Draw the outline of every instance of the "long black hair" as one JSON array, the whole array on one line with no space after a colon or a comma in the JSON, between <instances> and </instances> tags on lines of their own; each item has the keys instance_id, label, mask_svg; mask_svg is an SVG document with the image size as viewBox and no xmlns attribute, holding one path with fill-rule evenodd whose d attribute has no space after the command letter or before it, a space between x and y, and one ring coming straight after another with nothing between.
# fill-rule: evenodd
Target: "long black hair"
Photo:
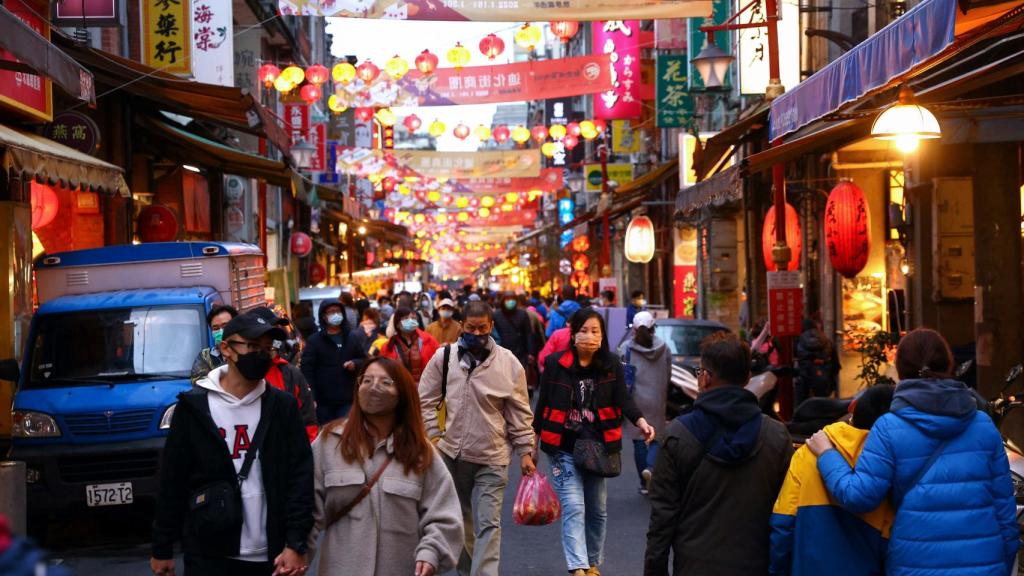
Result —
<instances>
[{"instance_id":1,"label":"long black hair","mask_svg":"<svg viewBox=\"0 0 1024 576\"><path fill-rule=\"evenodd\" d=\"M578 357L575 342L575 336L581 330L585 323L592 318L596 318L599 322L602 335L602 342L593 359L593 365L602 370L608 370L614 368L617 357L611 352L608 340L608 333L605 320L601 313L590 307L580 309L574 313L570 319L570 332L572 336L570 345L574 356Z\"/></svg>"}]
</instances>

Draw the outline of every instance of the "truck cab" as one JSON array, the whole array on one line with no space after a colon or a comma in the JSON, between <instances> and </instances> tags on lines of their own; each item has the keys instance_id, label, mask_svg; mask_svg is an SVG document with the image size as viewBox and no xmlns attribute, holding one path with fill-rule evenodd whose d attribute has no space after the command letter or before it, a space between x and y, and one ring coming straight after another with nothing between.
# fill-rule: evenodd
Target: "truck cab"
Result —
<instances>
[{"instance_id":1,"label":"truck cab","mask_svg":"<svg viewBox=\"0 0 1024 576\"><path fill-rule=\"evenodd\" d=\"M70 506L96 507L127 504L155 496L162 450L179 393L191 389L190 370L199 352L213 343L205 315L221 302L244 310L264 303L262 255L255 246L225 243L185 242L111 247L41 256L35 263L40 305L32 321L14 400L12 458L26 462L29 517L55 512Z\"/></svg>"}]
</instances>

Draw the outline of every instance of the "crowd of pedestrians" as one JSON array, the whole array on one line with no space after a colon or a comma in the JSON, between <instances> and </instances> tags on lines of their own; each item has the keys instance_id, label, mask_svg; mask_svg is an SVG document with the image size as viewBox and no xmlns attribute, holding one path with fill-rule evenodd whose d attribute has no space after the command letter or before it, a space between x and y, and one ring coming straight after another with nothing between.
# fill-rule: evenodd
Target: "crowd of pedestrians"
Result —
<instances>
[{"instance_id":1,"label":"crowd of pedestrians","mask_svg":"<svg viewBox=\"0 0 1024 576\"><path fill-rule=\"evenodd\" d=\"M642 572L645 576L834 575L1006 575L1014 568L1019 539L1013 487L1000 435L969 388L951 378L954 363L948 346L937 332L919 329L903 337L896 354L899 386L874 386L856 397L849 421L829 425L796 451L785 425L764 413L755 394L746 389L756 357L747 343L728 333L715 334L702 343L697 396L691 411L669 422L665 413L673 359L640 292L631 296L632 330L613 353L604 314L568 287L556 303L514 293L404 294L371 305L350 296L321 302L314 329L306 329L298 367L285 352L304 330L266 307L239 313L227 306L213 309L207 319L216 346L199 354L193 369L194 389L181 395L168 433L154 526L151 568L159 576L176 574L175 545L184 553L184 574L302 576L313 562L321 574L432 576L454 570L461 576L496 576L501 572L502 508L512 464L526 477L537 472L540 452L547 454L545 472L561 505L561 537L566 571L573 576L599 576L608 531L607 478L621 475L623 435L632 442L639 493L650 496L651 515ZM797 373L802 395L827 396L835 390L838 362L831 343L809 324ZM775 352L766 329L753 344L766 357Z\"/></svg>"}]
</instances>

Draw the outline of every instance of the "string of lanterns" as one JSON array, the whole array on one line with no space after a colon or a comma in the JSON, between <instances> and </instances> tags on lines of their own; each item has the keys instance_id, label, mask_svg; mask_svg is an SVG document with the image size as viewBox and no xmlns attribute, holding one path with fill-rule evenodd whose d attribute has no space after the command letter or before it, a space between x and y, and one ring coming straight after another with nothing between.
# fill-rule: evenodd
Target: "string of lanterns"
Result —
<instances>
[{"instance_id":1,"label":"string of lanterns","mask_svg":"<svg viewBox=\"0 0 1024 576\"><path fill-rule=\"evenodd\" d=\"M582 140L595 140L607 130L607 122L601 118L565 124L554 124L549 127L544 125L536 125L530 128L520 125L510 128L506 125L498 125L492 128L480 123L474 130L462 122L451 129L452 135L461 140L466 140L472 133L483 143L492 139L500 145L511 139L515 144L524 145L531 140L542 145L546 143L561 142L567 150L573 150ZM375 118L385 127L393 127L397 122L397 118L389 108L357 107L355 111L355 118L366 123ZM409 132L414 134L422 128L424 122L415 114L411 114L402 119L402 124ZM447 132L447 125L439 120L434 120L427 128L427 134L438 139Z\"/></svg>"}]
</instances>

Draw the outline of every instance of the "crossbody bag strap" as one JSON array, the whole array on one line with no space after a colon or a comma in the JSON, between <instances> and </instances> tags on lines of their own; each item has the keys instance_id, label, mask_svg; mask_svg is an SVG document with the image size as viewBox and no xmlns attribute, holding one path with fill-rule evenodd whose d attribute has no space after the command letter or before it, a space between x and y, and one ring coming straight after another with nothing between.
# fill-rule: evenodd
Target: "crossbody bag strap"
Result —
<instances>
[{"instance_id":1,"label":"crossbody bag strap","mask_svg":"<svg viewBox=\"0 0 1024 576\"><path fill-rule=\"evenodd\" d=\"M939 443L931 454L928 459L918 471L910 482L904 485L903 496L898 499L894 498L894 503L897 509L900 507L907 494L913 489L930 469L952 439L948 438Z\"/></svg>"},{"instance_id":2,"label":"crossbody bag strap","mask_svg":"<svg viewBox=\"0 0 1024 576\"><path fill-rule=\"evenodd\" d=\"M451 343L445 346L443 361L441 391L441 402L445 401L447 392L447 384L451 352Z\"/></svg>"},{"instance_id":3,"label":"crossbody bag strap","mask_svg":"<svg viewBox=\"0 0 1024 576\"><path fill-rule=\"evenodd\" d=\"M323 531L326 532L331 526L345 517L360 503L369 495L375 485L380 479L385 471L393 460L393 456L389 455L381 466L370 480L364 485L362 489L352 501L337 512L330 519L325 525Z\"/></svg>"},{"instance_id":4,"label":"crossbody bag strap","mask_svg":"<svg viewBox=\"0 0 1024 576\"><path fill-rule=\"evenodd\" d=\"M239 487L247 479L251 471L255 458L260 450L268 428L269 428L273 404L273 395L269 395L263 405L261 411L260 420L249 448L246 453L242 466L237 475Z\"/></svg>"}]
</instances>

